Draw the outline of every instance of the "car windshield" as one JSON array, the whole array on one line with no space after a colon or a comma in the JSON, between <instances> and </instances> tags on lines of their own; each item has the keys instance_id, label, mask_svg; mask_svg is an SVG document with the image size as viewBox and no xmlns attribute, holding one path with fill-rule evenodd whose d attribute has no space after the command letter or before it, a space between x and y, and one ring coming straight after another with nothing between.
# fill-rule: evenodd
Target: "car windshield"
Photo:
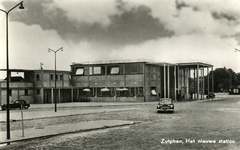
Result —
<instances>
[{"instance_id":1,"label":"car windshield","mask_svg":"<svg viewBox=\"0 0 240 150\"><path fill-rule=\"evenodd\" d=\"M172 103L171 99L160 99L159 103L162 104L171 104Z\"/></svg>"}]
</instances>

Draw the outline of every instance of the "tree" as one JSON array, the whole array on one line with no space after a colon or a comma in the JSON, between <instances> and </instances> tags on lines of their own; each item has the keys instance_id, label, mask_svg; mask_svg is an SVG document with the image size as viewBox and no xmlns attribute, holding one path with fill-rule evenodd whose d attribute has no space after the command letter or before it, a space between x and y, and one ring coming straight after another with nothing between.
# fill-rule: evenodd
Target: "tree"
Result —
<instances>
[{"instance_id":1,"label":"tree","mask_svg":"<svg viewBox=\"0 0 240 150\"><path fill-rule=\"evenodd\" d=\"M236 74L231 68L227 69L225 67L223 68L217 68L213 71L214 81L214 92L217 92L228 91L230 87L236 88L239 84L240 86L240 73ZM209 74L210 81L212 80L212 70ZM212 86L210 82L210 88ZM206 84L205 84L206 86L208 85Z\"/></svg>"}]
</instances>

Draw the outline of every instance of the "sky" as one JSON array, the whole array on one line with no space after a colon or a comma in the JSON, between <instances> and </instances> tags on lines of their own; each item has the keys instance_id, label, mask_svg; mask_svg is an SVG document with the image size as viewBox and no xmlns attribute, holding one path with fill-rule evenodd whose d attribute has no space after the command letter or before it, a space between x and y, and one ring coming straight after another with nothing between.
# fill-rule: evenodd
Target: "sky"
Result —
<instances>
[{"instance_id":1,"label":"sky","mask_svg":"<svg viewBox=\"0 0 240 150\"><path fill-rule=\"evenodd\" d=\"M233 69L236 73L240 72L240 52L235 52L235 48L240 49L240 1L234 0L131 0L27 0L23 0L24 10L16 8L9 13L9 69L40 69L40 64L43 63L43 69L54 69L54 52L48 52L48 49L57 50L63 46L63 51L56 52L57 60L57 70L63 70L70 71L70 66L73 62L78 63L89 61L124 60L128 60L145 59L160 62L179 63L184 62L201 62L214 65L214 68L220 68L224 67ZM0 69L6 69L6 14L0 10ZM0 9L7 11L22 1L16 0L0 0ZM6 72L1 72L1 76L6 76Z\"/></svg>"}]
</instances>

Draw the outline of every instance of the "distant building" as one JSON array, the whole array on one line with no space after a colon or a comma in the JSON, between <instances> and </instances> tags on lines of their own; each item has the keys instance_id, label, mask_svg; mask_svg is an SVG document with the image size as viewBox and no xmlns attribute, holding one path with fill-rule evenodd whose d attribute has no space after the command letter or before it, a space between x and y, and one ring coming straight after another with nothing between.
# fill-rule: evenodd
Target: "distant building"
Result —
<instances>
[{"instance_id":1,"label":"distant building","mask_svg":"<svg viewBox=\"0 0 240 150\"><path fill-rule=\"evenodd\" d=\"M9 84L10 92L9 100L12 101L16 99L24 99L29 103L53 103L54 93L53 95L55 84L54 76L55 74L55 70L33 70L15 69L11 69L9 70L10 74L14 72L17 73L22 73L24 74L23 78L22 76L15 77L11 77L10 80ZM70 98L71 93L70 78L70 71L57 71L56 76L58 91L57 98L59 102L71 102L71 96ZM5 80L0 82L0 97L1 101L0 102L1 104L6 103L7 95L6 97L7 92L6 89L7 85L6 84L6 78Z\"/></svg>"},{"instance_id":2,"label":"distant building","mask_svg":"<svg viewBox=\"0 0 240 150\"><path fill-rule=\"evenodd\" d=\"M213 84L210 88L209 79L204 79L204 74L209 73L209 67L213 70L213 66L208 64L198 62L194 63L184 63L172 64L163 62L163 63L141 60L135 61L102 61L96 62L74 63L71 66L71 71L57 71L56 81L57 85L57 90L55 90L54 70L31 70L11 69L10 72L23 72L25 77L10 77L10 100L20 99L24 99L31 103L54 103L55 98L54 96L57 91L56 98L58 103L69 102L81 102L90 100L94 102L139 102L156 101L163 97L168 97L175 100L188 99L204 99L205 91L213 91ZM0 81L0 94L1 104L6 103L6 81ZM204 89L204 80L208 80L208 90ZM195 89L190 90L191 83ZM190 78L195 81L190 83Z\"/></svg>"}]
</instances>

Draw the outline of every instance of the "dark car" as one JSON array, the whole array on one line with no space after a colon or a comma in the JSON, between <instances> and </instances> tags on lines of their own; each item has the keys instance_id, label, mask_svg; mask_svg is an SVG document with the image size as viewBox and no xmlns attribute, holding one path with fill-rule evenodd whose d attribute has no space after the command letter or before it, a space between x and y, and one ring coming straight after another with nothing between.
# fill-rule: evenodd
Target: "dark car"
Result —
<instances>
[{"instance_id":1,"label":"dark car","mask_svg":"<svg viewBox=\"0 0 240 150\"><path fill-rule=\"evenodd\" d=\"M169 98L161 98L159 101L158 105L157 106L157 111L160 112L174 112L174 107L173 100Z\"/></svg>"},{"instance_id":2,"label":"dark car","mask_svg":"<svg viewBox=\"0 0 240 150\"><path fill-rule=\"evenodd\" d=\"M215 98L215 94L212 92L210 92L207 96L207 98L213 98L211 99Z\"/></svg>"},{"instance_id":3,"label":"dark car","mask_svg":"<svg viewBox=\"0 0 240 150\"><path fill-rule=\"evenodd\" d=\"M16 101L11 101L13 102L9 104L9 109L16 108L22 109L20 108L28 109L30 107L30 103L29 105L25 100L14 100ZM2 110L6 110L7 108L7 104L4 104L1 106Z\"/></svg>"}]
</instances>

